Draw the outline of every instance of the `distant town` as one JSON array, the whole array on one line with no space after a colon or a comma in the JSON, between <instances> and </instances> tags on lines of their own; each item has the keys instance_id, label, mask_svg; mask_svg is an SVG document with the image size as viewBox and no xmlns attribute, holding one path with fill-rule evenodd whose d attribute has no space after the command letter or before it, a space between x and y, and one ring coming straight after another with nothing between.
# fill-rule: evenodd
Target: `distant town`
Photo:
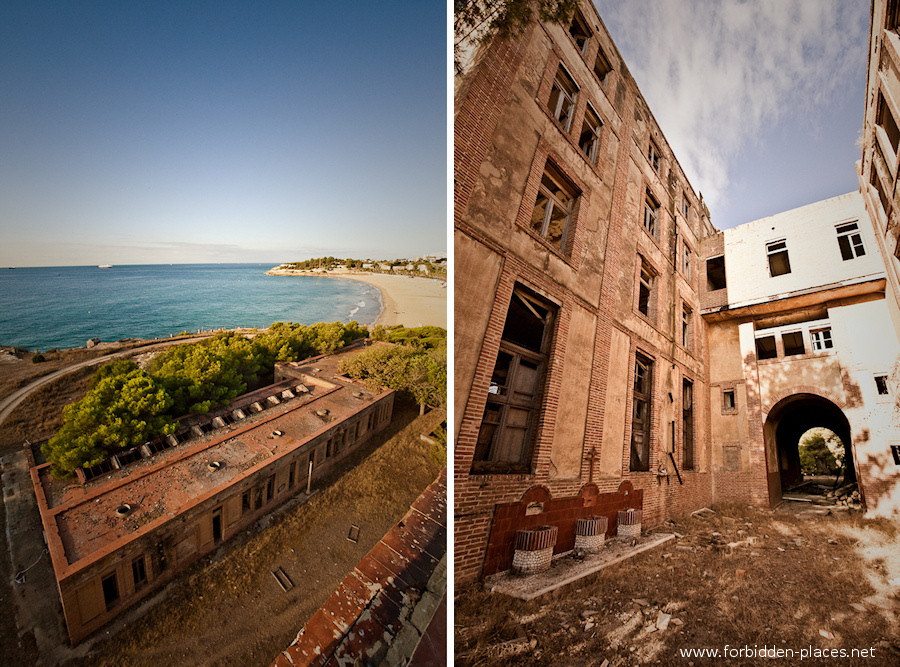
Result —
<instances>
[{"instance_id":1,"label":"distant town","mask_svg":"<svg viewBox=\"0 0 900 667\"><path fill-rule=\"evenodd\" d=\"M377 273L388 273L418 275L425 275L430 277L446 279L447 271L447 260L446 256L430 255L413 259L406 258L389 260L357 259L350 258L320 257L297 262L283 263L278 269L322 272L341 271L367 271Z\"/></svg>"}]
</instances>

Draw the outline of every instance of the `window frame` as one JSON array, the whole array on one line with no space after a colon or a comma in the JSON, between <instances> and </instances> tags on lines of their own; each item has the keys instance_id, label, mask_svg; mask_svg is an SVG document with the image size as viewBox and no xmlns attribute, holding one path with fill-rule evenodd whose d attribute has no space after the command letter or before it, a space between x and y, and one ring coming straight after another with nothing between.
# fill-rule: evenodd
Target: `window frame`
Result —
<instances>
[{"instance_id":1,"label":"window frame","mask_svg":"<svg viewBox=\"0 0 900 667\"><path fill-rule=\"evenodd\" d=\"M660 203L649 189L645 189L643 216L642 225L645 231L651 235L655 239L659 239L659 214L661 207Z\"/></svg>"},{"instance_id":2,"label":"window frame","mask_svg":"<svg viewBox=\"0 0 900 667\"><path fill-rule=\"evenodd\" d=\"M567 31L581 54L586 55L589 43L593 36L593 32L584 16L580 10L576 8ZM580 27L584 34L583 39L583 43L579 44L578 37L572 32L575 27Z\"/></svg>"},{"instance_id":3,"label":"window frame","mask_svg":"<svg viewBox=\"0 0 900 667\"><path fill-rule=\"evenodd\" d=\"M577 105L578 94L580 90L574 79L562 64L560 64L554 77L547 103L547 108L550 114L560 125L566 133L570 132ZM554 91L558 91L554 105ZM572 90L568 90L566 84L569 84Z\"/></svg>"},{"instance_id":4,"label":"window frame","mask_svg":"<svg viewBox=\"0 0 900 667\"><path fill-rule=\"evenodd\" d=\"M684 241L682 241L682 257L681 266L682 274L690 279L692 275L692 258L693 252L690 246Z\"/></svg>"},{"instance_id":5,"label":"window frame","mask_svg":"<svg viewBox=\"0 0 900 667\"><path fill-rule=\"evenodd\" d=\"M540 179L534 205L529 220L529 229L551 247L563 254L567 254L573 219L578 201L582 193L580 189L566 177L554 161L548 158L545 163ZM558 244L547 237L556 207L566 211L565 219ZM546 178L552 181L557 188L569 195L570 203L568 207L543 183ZM535 214L542 196L547 200L539 230L535 225Z\"/></svg>"},{"instance_id":6,"label":"window frame","mask_svg":"<svg viewBox=\"0 0 900 667\"><path fill-rule=\"evenodd\" d=\"M790 274L792 272L789 257L789 253L785 239L779 239L774 241L766 242L766 250L769 272L770 277L777 277ZM778 268L772 261L778 262L783 257L784 265Z\"/></svg>"},{"instance_id":7,"label":"window frame","mask_svg":"<svg viewBox=\"0 0 900 667\"><path fill-rule=\"evenodd\" d=\"M651 136L648 143L648 147L646 157L653 171L657 174L661 174L661 153L658 145Z\"/></svg>"},{"instance_id":8,"label":"window frame","mask_svg":"<svg viewBox=\"0 0 900 667\"><path fill-rule=\"evenodd\" d=\"M653 399L654 359L640 352L636 352L633 366L632 385L632 403L629 472L646 472L650 471L651 439L653 431L653 421L652 417ZM646 372L645 391L638 391L639 379L639 372L642 368ZM635 439L636 434L641 434L642 442L636 444ZM638 418L639 406L642 406L643 417ZM646 456L646 461L642 461L642 456ZM637 425L643 427L638 430Z\"/></svg>"},{"instance_id":9,"label":"window frame","mask_svg":"<svg viewBox=\"0 0 900 667\"><path fill-rule=\"evenodd\" d=\"M590 164L595 165L598 163L602 129L604 125L598 114L590 104L587 104L582 119L582 124L581 131L579 135L578 144L580 150L587 158ZM586 134L591 133L592 138L589 144L589 150L585 150L582 143ZM590 126L590 116L596 121L596 125Z\"/></svg>"},{"instance_id":10,"label":"window frame","mask_svg":"<svg viewBox=\"0 0 900 667\"><path fill-rule=\"evenodd\" d=\"M811 349L814 352L824 352L834 348L832 330L830 326L820 326L809 330L810 335Z\"/></svg>"},{"instance_id":11,"label":"window frame","mask_svg":"<svg viewBox=\"0 0 900 667\"><path fill-rule=\"evenodd\" d=\"M755 348L757 359L757 361L761 361L771 359L776 359L779 357L778 350L778 337L773 333L760 335L755 336ZM773 350L770 356L767 351L765 357L761 352L761 348L760 344L762 340L772 338L772 346Z\"/></svg>"},{"instance_id":12,"label":"window frame","mask_svg":"<svg viewBox=\"0 0 900 667\"><path fill-rule=\"evenodd\" d=\"M727 276L725 268L725 256L724 253L706 259L706 292L715 292L727 288ZM710 265L715 263L714 270L717 274L719 261L721 259L721 276L722 278L720 287L714 287L715 284L710 276Z\"/></svg>"},{"instance_id":13,"label":"window frame","mask_svg":"<svg viewBox=\"0 0 900 667\"><path fill-rule=\"evenodd\" d=\"M656 296L658 272L643 256L639 255L639 265L637 275L637 297L635 305L635 310L643 317L651 323L655 323L656 300ZM646 299L643 298L643 293L646 288ZM642 310L642 304L646 306L646 310Z\"/></svg>"},{"instance_id":14,"label":"window frame","mask_svg":"<svg viewBox=\"0 0 900 667\"><path fill-rule=\"evenodd\" d=\"M692 350L693 332L693 310L686 302L682 301L681 335L682 346L687 350Z\"/></svg>"},{"instance_id":15,"label":"window frame","mask_svg":"<svg viewBox=\"0 0 900 667\"><path fill-rule=\"evenodd\" d=\"M602 46L599 46L592 68L593 73L601 85L605 84L610 75L614 70L611 63L603 50Z\"/></svg>"},{"instance_id":16,"label":"window frame","mask_svg":"<svg viewBox=\"0 0 900 667\"><path fill-rule=\"evenodd\" d=\"M737 411L737 401L736 399L737 395L736 388L732 387L727 388L722 388L722 414L732 414ZM727 396L731 396L730 404Z\"/></svg>"},{"instance_id":17,"label":"window frame","mask_svg":"<svg viewBox=\"0 0 900 667\"><path fill-rule=\"evenodd\" d=\"M783 331L780 332L782 343L783 356L786 357L803 355L807 353L805 337L802 329L793 329L795 330ZM788 339L789 335L794 340L799 340L799 347L795 345L788 347Z\"/></svg>"},{"instance_id":18,"label":"window frame","mask_svg":"<svg viewBox=\"0 0 900 667\"><path fill-rule=\"evenodd\" d=\"M695 459L695 449L696 441L695 437L694 410L694 404L696 397L694 390L694 383L690 378L682 377L682 470L694 470L696 462ZM684 406L688 403L687 407Z\"/></svg>"},{"instance_id":19,"label":"window frame","mask_svg":"<svg viewBox=\"0 0 900 667\"><path fill-rule=\"evenodd\" d=\"M865 246L862 239L862 233L857 220L837 224L835 228L839 248L843 262L866 256Z\"/></svg>"}]
</instances>

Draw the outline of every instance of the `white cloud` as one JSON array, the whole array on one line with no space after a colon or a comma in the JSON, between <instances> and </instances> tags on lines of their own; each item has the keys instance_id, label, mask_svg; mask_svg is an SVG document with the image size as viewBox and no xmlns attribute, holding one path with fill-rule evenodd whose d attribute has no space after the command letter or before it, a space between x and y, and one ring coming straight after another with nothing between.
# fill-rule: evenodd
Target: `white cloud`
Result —
<instances>
[{"instance_id":1,"label":"white cloud","mask_svg":"<svg viewBox=\"0 0 900 667\"><path fill-rule=\"evenodd\" d=\"M656 118L693 186L701 191L711 210L726 200L735 162L741 150L755 144L760 134L790 111L807 113L825 107L841 93L842 83L858 72L860 59L865 63L867 44L867 25L860 18L861 9L868 19L868 8L847 0L724 0L720 1L662 0L622 0L597 2L601 15Z\"/></svg>"}]
</instances>

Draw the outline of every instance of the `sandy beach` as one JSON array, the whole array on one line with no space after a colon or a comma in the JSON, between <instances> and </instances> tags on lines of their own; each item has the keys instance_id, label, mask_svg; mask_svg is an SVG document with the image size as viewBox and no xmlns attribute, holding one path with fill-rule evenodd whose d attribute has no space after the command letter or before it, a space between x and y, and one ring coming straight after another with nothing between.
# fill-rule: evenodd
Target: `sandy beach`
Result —
<instances>
[{"instance_id":1,"label":"sandy beach","mask_svg":"<svg viewBox=\"0 0 900 667\"><path fill-rule=\"evenodd\" d=\"M345 271L307 271L283 269L277 267L265 272L270 275L332 277L346 278L365 282L378 288L381 294L383 309L375 324L389 326L398 324L410 327L431 325L447 328L447 296L446 283L435 279L365 272Z\"/></svg>"}]
</instances>

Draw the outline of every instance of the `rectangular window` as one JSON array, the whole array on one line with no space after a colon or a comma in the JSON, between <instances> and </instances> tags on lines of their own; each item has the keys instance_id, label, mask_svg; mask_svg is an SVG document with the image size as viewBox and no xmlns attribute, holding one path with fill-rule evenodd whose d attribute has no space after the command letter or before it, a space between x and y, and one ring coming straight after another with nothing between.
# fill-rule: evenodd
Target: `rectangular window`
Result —
<instances>
[{"instance_id":1,"label":"rectangular window","mask_svg":"<svg viewBox=\"0 0 900 667\"><path fill-rule=\"evenodd\" d=\"M682 264L682 271L684 275L690 279L691 273L692 252L689 246L685 243L683 243Z\"/></svg>"},{"instance_id":2,"label":"rectangular window","mask_svg":"<svg viewBox=\"0 0 900 667\"><path fill-rule=\"evenodd\" d=\"M833 342L830 328L812 329L810 333L813 351L821 351L833 348Z\"/></svg>"},{"instance_id":3,"label":"rectangular window","mask_svg":"<svg viewBox=\"0 0 900 667\"><path fill-rule=\"evenodd\" d=\"M782 333L782 340L784 348L784 355L787 356L800 355L805 353L805 347L802 333L801 331Z\"/></svg>"},{"instance_id":4,"label":"rectangular window","mask_svg":"<svg viewBox=\"0 0 900 667\"><path fill-rule=\"evenodd\" d=\"M132 560L131 564L134 586L135 590L138 590L148 583L146 571L146 564L145 557L142 555Z\"/></svg>"},{"instance_id":5,"label":"rectangular window","mask_svg":"<svg viewBox=\"0 0 900 667\"><path fill-rule=\"evenodd\" d=\"M682 315L682 326L681 337L682 345L686 348L690 348L692 333L692 309L683 304Z\"/></svg>"},{"instance_id":6,"label":"rectangular window","mask_svg":"<svg viewBox=\"0 0 900 667\"><path fill-rule=\"evenodd\" d=\"M656 239L657 234L658 220L660 205L659 203L648 190L645 194L645 202L643 224L645 229Z\"/></svg>"},{"instance_id":7,"label":"rectangular window","mask_svg":"<svg viewBox=\"0 0 900 667\"><path fill-rule=\"evenodd\" d=\"M727 412L735 410L736 406L735 399L735 390L731 389L723 390L723 411Z\"/></svg>"},{"instance_id":8,"label":"rectangular window","mask_svg":"<svg viewBox=\"0 0 900 667\"><path fill-rule=\"evenodd\" d=\"M694 438L693 415L693 383L687 379L683 379L683 395L682 399L683 425L683 469L690 470L694 468Z\"/></svg>"},{"instance_id":9,"label":"rectangular window","mask_svg":"<svg viewBox=\"0 0 900 667\"><path fill-rule=\"evenodd\" d=\"M889 389L887 379L887 375L875 375L874 378L878 395L889 395Z\"/></svg>"},{"instance_id":10,"label":"rectangular window","mask_svg":"<svg viewBox=\"0 0 900 667\"><path fill-rule=\"evenodd\" d=\"M545 167L531 220L531 229L545 239L553 246L562 251L566 245L569 223L578 193L576 189L549 161Z\"/></svg>"},{"instance_id":11,"label":"rectangular window","mask_svg":"<svg viewBox=\"0 0 900 667\"><path fill-rule=\"evenodd\" d=\"M883 212L887 214L890 209L890 198L888 197L886 189L881 181L874 160L870 166L870 184L876 189Z\"/></svg>"},{"instance_id":12,"label":"rectangular window","mask_svg":"<svg viewBox=\"0 0 900 667\"><path fill-rule=\"evenodd\" d=\"M660 173L660 152L658 147L652 139L649 142L648 147L647 158L651 166L656 173Z\"/></svg>"},{"instance_id":13,"label":"rectangular window","mask_svg":"<svg viewBox=\"0 0 900 667\"><path fill-rule=\"evenodd\" d=\"M839 246L842 258L845 261L866 255L857 221L840 224L836 226L837 236Z\"/></svg>"},{"instance_id":14,"label":"rectangular window","mask_svg":"<svg viewBox=\"0 0 900 667\"><path fill-rule=\"evenodd\" d=\"M599 151L601 123L595 112L594 112L589 105L586 109L579 139L579 147L593 165L596 163Z\"/></svg>"},{"instance_id":15,"label":"rectangular window","mask_svg":"<svg viewBox=\"0 0 900 667\"><path fill-rule=\"evenodd\" d=\"M548 109L553 117L560 122L565 131L569 132L574 111L578 88L566 71L560 66L553 84L548 102Z\"/></svg>"},{"instance_id":16,"label":"rectangular window","mask_svg":"<svg viewBox=\"0 0 900 667\"><path fill-rule=\"evenodd\" d=\"M275 475L271 475L267 480L266 489L266 503L270 502L274 498L275 492Z\"/></svg>"},{"instance_id":17,"label":"rectangular window","mask_svg":"<svg viewBox=\"0 0 900 667\"><path fill-rule=\"evenodd\" d=\"M557 308L523 287L515 287L500 342L500 347L490 381L486 406L476 444L472 468L472 473L514 473L530 471L531 455L553 322Z\"/></svg>"},{"instance_id":18,"label":"rectangular window","mask_svg":"<svg viewBox=\"0 0 900 667\"><path fill-rule=\"evenodd\" d=\"M289 471L288 488L292 488L295 484L296 478L296 472L297 462L291 462L289 466Z\"/></svg>"},{"instance_id":19,"label":"rectangular window","mask_svg":"<svg viewBox=\"0 0 900 667\"><path fill-rule=\"evenodd\" d=\"M756 338L756 344L757 358L760 360L776 358L777 354L776 341L775 336L764 336L762 337Z\"/></svg>"},{"instance_id":20,"label":"rectangular window","mask_svg":"<svg viewBox=\"0 0 900 667\"><path fill-rule=\"evenodd\" d=\"M638 354L635 361L633 395L633 406L630 457L630 471L647 471L651 468L649 460L652 396L652 372L653 362L642 355Z\"/></svg>"},{"instance_id":21,"label":"rectangular window","mask_svg":"<svg viewBox=\"0 0 900 667\"><path fill-rule=\"evenodd\" d=\"M885 133L895 156L896 156L900 142L900 131L888 106L882 94L879 92L876 115L876 123Z\"/></svg>"},{"instance_id":22,"label":"rectangular window","mask_svg":"<svg viewBox=\"0 0 900 667\"><path fill-rule=\"evenodd\" d=\"M262 486L254 488L254 509L258 509L262 506L263 502L263 490Z\"/></svg>"},{"instance_id":23,"label":"rectangular window","mask_svg":"<svg viewBox=\"0 0 900 667\"><path fill-rule=\"evenodd\" d=\"M900 2L897 0L888 0L886 9L885 24L885 29L887 30L896 31L900 23Z\"/></svg>"},{"instance_id":24,"label":"rectangular window","mask_svg":"<svg viewBox=\"0 0 900 667\"><path fill-rule=\"evenodd\" d=\"M686 222L689 218L689 216L691 207L689 202L686 197L683 197L682 202L682 214Z\"/></svg>"},{"instance_id":25,"label":"rectangular window","mask_svg":"<svg viewBox=\"0 0 900 667\"><path fill-rule=\"evenodd\" d=\"M108 575L101 580L102 587L106 609L109 610L118 602L120 598L117 580L115 571L112 574Z\"/></svg>"},{"instance_id":26,"label":"rectangular window","mask_svg":"<svg viewBox=\"0 0 900 667\"><path fill-rule=\"evenodd\" d=\"M641 266L639 279L638 302L637 308L639 312L649 319L653 320L654 304L654 294L655 272L645 261L641 260Z\"/></svg>"},{"instance_id":27,"label":"rectangular window","mask_svg":"<svg viewBox=\"0 0 900 667\"><path fill-rule=\"evenodd\" d=\"M766 244L766 248L768 257L770 276L774 277L790 273L791 271L787 249L785 240L770 242Z\"/></svg>"},{"instance_id":28,"label":"rectangular window","mask_svg":"<svg viewBox=\"0 0 900 667\"><path fill-rule=\"evenodd\" d=\"M612 71L612 67L607 58L600 48L595 59L593 70L599 81L603 84L608 74Z\"/></svg>"},{"instance_id":29,"label":"rectangular window","mask_svg":"<svg viewBox=\"0 0 900 667\"><path fill-rule=\"evenodd\" d=\"M707 291L714 291L726 288L725 260L724 256L715 257L708 259L706 263L707 285Z\"/></svg>"},{"instance_id":30,"label":"rectangular window","mask_svg":"<svg viewBox=\"0 0 900 667\"><path fill-rule=\"evenodd\" d=\"M579 49L583 54L585 52L591 33L583 16L580 11L576 10L569 28L569 32Z\"/></svg>"}]
</instances>

